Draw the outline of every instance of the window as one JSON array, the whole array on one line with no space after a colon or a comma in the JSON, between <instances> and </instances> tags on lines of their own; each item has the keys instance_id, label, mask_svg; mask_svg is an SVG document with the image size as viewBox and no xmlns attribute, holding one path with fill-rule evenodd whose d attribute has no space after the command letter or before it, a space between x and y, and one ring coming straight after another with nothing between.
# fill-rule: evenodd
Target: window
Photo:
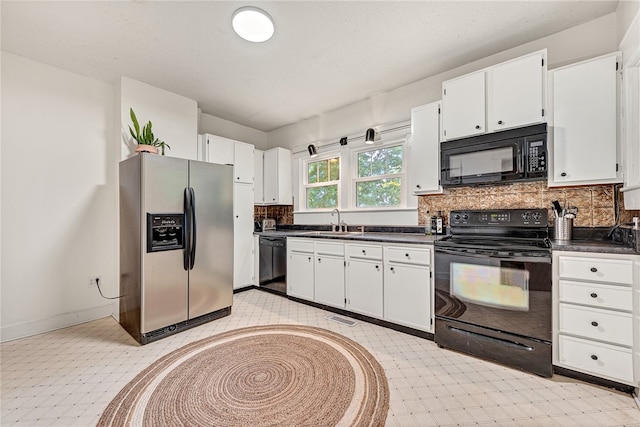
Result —
<instances>
[{"instance_id":1,"label":"window","mask_svg":"<svg viewBox=\"0 0 640 427\"><path fill-rule=\"evenodd\" d=\"M340 172L340 157L335 157L316 161L308 161L306 165L306 181L305 185L306 199L306 208L311 209L334 208L338 207L338 203Z\"/></svg>"},{"instance_id":2,"label":"window","mask_svg":"<svg viewBox=\"0 0 640 427\"><path fill-rule=\"evenodd\" d=\"M403 160L403 145L395 145L357 153L357 173L355 179L355 206L360 208L365 207L383 207L400 206L402 202L402 181L404 177Z\"/></svg>"}]
</instances>

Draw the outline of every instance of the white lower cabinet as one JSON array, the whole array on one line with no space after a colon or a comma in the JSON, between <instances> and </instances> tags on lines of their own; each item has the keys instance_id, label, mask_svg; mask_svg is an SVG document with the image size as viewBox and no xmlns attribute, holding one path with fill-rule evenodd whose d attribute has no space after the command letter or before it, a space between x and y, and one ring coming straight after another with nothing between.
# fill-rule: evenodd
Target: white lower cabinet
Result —
<instances>
[{"instance_id":1,"label":"white lower cabinet","mask_svg":"<svg viewBox=\"0 0 640 427\"><path fill-rule=\"evenodd\" d=\"M314 301L323 304L334 307L341 308L345 308L345 274L344 243L322 242L315 242L315 270Z\"/></svg>"},{"instance_id":2,"label":"white lower cabinet","mask_svg":"<svg viewBox=\"0 0 640 427\"><path fill-rule=\"evenodd\" d=\"M287 238L287 295L338 308L427 332L433 332L432 309L433 291L431 269L433 262L433 250L423 245L395 245L379 243L363 243L310 238Z\"/></svg>"},{"instance_id":3,"label":"white lower cabinet","mask_svg":"<svg viewBox=\"0 0 640 427\"><path fill-rule=\"evenodd\" d=\"M310 300L314 300L314 242L308 239L295 239L287 238L287 295L303 299Z\"/></svg>"},{"instance_id":4,"label":"white lower cabinet","mask_svg":"<svg viewBox=\"0 0 640 427\"><path fill-rule=\"evenodd\" d=\"M352 244L346 244L347 265L346 270L346 308L350 311L381 319L383 316L383 282L382 259L382 248L381 244Z\"/></svg>"},{"instance_id":5,"label":"white lower cabinet","mask_svg":"<svg viewBox=\"0 0 640 427\"><path fill-rule=\"evenodd\" d=\"M424 331L432 332L432 300L431 269L430 269L432 253L429 249L391 246L384 248L384 320Z\"/></svg>"},{"instance_id":6,"label":"white lower cabinet","mask_svg":"<svg viewBox=\"0 0 640 427\"><path fill-rule=\"evenodd\" d=\"M635 303L632 296L638 292L640 257L636 255L628 255L576 252L554 252L553 257L553 363L558 366L626 384L637 386L640 379L640 323L638 317L640 298Z\"/></svg>"}]
</instances>

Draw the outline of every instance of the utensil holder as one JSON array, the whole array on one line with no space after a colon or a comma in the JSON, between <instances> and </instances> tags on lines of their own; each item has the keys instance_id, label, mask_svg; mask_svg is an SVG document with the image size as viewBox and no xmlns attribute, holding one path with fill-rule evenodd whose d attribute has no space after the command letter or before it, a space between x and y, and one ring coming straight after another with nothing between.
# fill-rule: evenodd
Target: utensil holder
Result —
<instances>
[{"instance_id":1,"label":"utensil holder","mask_svg":"<svg viewBox=\"0 0 640 427\"><path fill-rule=\"evenodd\" d=\"M572 240L573 232L573 218L557 217L554 227L554 236L555 240Z\"/></svg>"}]
</instances>

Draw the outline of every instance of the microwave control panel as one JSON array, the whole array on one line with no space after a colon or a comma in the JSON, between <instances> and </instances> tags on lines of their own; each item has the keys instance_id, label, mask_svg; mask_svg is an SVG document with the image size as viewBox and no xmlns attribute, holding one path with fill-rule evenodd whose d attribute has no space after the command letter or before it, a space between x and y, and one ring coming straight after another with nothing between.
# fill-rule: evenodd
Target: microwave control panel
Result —
<instances>
[{"instance_id":1,"label":"microwave control panel","mask_svg":"<svg viewBox=\"0 0 640 427\"><path fill-rule=\"evenodd\" d=\"M525 149L529 150L528 151L527 156L527 172L543 172L547 171L547 152L546 141L543 139L539 139L537 140L531 140L527 141L527 145Z\"/></svg>"}]
</instances>

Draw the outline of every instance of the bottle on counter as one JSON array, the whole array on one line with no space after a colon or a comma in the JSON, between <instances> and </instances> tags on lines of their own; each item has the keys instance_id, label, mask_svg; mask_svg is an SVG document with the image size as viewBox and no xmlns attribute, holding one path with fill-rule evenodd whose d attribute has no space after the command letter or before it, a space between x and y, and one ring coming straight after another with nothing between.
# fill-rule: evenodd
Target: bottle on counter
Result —
<instances>
[{"instance_id":1,"label":"bottle on counter","mask_svg":"<svg viewBox=\"0 0 640 427\"><path fill-rule=\"evenodd\" d=\"M443 222L442 211L438 211L437 213L436 220L436 234L442 234L443 232Z\"/></svg>"}]
</instances>

